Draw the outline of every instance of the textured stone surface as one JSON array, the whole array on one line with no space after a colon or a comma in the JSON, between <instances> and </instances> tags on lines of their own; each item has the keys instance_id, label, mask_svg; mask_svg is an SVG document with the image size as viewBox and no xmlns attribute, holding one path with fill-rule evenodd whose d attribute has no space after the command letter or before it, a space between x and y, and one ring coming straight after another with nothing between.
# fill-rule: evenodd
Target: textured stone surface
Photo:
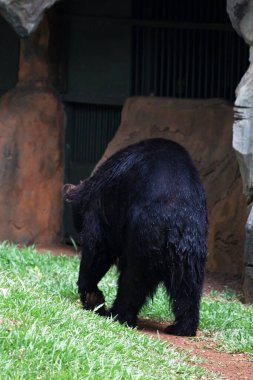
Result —
<instances>
[{"instance_id":1,"label":"textured stone surface","mask_svg":"<svg viewBox=\"0 0 253 380\"><path fill-rule=\"evenodd\" d=\"M243 187L245 195L246 195L248 204L251 204L253 197L253 118L253 68L253 63L251 62L249 67L242 79L236 91L237 96L235 104L235 120L233 130L233 144L238 160L243 181ZM252 207L249 205L249 214L246 226L246 234L244 260L245 269L244 278L244 288L245 298L247 302L253 302L253 290L252 292L253 282L253 214ZM252 57L252 51L250 55Z\"/></svg>"},{"instance_id":2,"label":"textured stone surface","mask_svg":"<svg viewBox=\"0 0 253 380\"><path fill-rule=\"evenodd\" d=\"M242 36L247 44L252 45L253 43L253 22L252 24L253 16L253 0L227 0L227 11L229 15L231 21L234 28L240 36Z\"/></svg>"},{"instance_id":3,"label":"textured stone surface","mask_svg":"<svg viewBox=\"0 0 253 380\"><path fill-rule=\"evenodd\" d=\"M63 179L63 165L62 161L64 113L61 105L54 95L47 89L40 89L20 88L9 92L0 99L0 189L0 240L9 240L17 243L30 244L34 242L48 244L56 241L60 231L62 203L60 190Z\"/></svg>"},{"instance_id":4,"label":"textured stone surface","mask_svg":"<svg viewBox=\"0 0 253 380\"><path fill-rule=\"evenodd\" d=\"M245 275L243 288L245 299L247 303L253 303L253 267L246 266L245 269Z\"/></svg>"},{"instance_id":5,"label":"textured stone surface","mask_svg":"<svg viewBox=\"0 0 253 380\"><path fill-rule=\"evenodd\" d=\"M211 271L234 273L242 273L244 244L244 228L246 221L246 203L242 191L241 179L235 154L232 147L233 108L224 102L217 100L183 100L177 99L136 97L128 99L123 108L121 125L115 136L108 146L101 162L119 149L144 138L161 137L169 138L182 144L192 155L201 174L207 194L210 223L209 234L209 253L208 266Z\"/></svg>"},{"instance_id":6,"label":"textured stone surface","mask_svg":"<svg viewBox=\"0 0 253 380\"><path fill-rule=\"evenodd\" d=\"M236 91L237 98L235 104L235 118L233 130L233 146L237 156L243 181L243 190L247 198L247 203L251 206L253 199L253 78L253 49L251 46L250 51L250 64L248 69L241 80ZM253 0L227 0L227 8L232 24L235 29L244 39L247 44L253 45ZM252 210L249 214L246 229L245 254L245 267L244 286L245 298L247 302L253 302L253 272L252 268L253 258L253 241Z\"/></svg>"},{"instance_id":7,"label":"textured stone surface","mask_svg":"<svg viewBox=\"0 0 253 380\"><path fill-rule=\"evenodd\" d=\"M21 42L19 80L17 87L0 98L0 199L0 240L9 240L13 242L27 244L35 243L50 244L58 240L60 231L62 214L62 203L60 191L63 180L63 136L65 120L65 115L62 105L54 92L51 84L52 78L51 66L48 57L49 31L47 22L44 18L37 31Z\"/></svg>"},{"instance_id":8,"label":"textured stone surface","mask_svg":"<svg viewBox=\"0 0 253 380\"><path fill-rule=\"evenodd\" d=\"M252 203L249 207L249 214L248 219L246 225L246 234L245 253L245 260L244 258L245 266L253 267L253 257L252 253L253 241L253 205Z\"/></svg>"},{"instance_id":9,"label":"textured stone surface","mask_svg":"<svg viewBox=\"0 0 253 380\"><path fill-rule=\"evenodd\" d=\"M44 11L48 8L52 6L57 0L35 0L37 1L29 0L0 0L0 12L5 19L12 25L15 30L21 37L25 37L35 30L39 24L42 19Z\"/></svg>"},{"instance_id":10,"label":"textured stone surface","mask_svg":"<svg viewBox=\"0 0 253 380\"><path fill-rule=\"evenodd\" d=\"M239 161L241 173L243 181L243 188L249 203L251 202L253 195L253 64L252 61L248 69L237 88L237 97L235 103L235 119L233 129L233 148L235 149L238 161Z\"/></svg>"}]
</instances>

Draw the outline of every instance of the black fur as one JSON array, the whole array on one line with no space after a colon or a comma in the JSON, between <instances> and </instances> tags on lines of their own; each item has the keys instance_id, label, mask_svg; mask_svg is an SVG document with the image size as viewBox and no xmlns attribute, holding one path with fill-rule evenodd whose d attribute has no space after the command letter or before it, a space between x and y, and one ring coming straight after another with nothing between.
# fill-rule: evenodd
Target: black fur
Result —
<instances>
[{"instance_id":1,"label":"black fur","mask_svg":"<svg viewBox=\"0 0 253 380\"><path fill-rule=\"evenodd\" d=\"M199 310L207 251L207 214L205 194L197 171L189 155L184 148L174 142L163 139L150 139L130 146L116 153L103 164L89 179L70 189L65 185L63 192L66 200L72 202L75 225L81 236L82 250L78 287L81 299L85 307L94 309L103 300L103 296L96 285L117 260L120 273L117 296L110 313L121 322L126 322L130 326L135 326L138 313L148 297L153 294L159 283L164 283L171 301L176 323L165 330L169 334L194 336L199 322ZM101 308L100 313L105 315L105 309Z\"/></svg>"}]
</instances>

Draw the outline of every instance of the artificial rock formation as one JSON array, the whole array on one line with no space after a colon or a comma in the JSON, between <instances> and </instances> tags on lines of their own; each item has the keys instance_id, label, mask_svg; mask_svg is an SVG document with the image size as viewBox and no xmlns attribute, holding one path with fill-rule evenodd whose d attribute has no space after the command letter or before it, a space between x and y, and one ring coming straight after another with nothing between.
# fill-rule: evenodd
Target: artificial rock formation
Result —
<instances>
[{"instance_id":1,"label":"artificial rock formation","mask_svg":"<svg viewBox=\"0 0 253 380\"><path fill-rule=\"evenodd\" d=\"M247 44L251 45L253 38L252 20L253 10L253 0L227 0L227 11L229 15L233 27L241 37L243 37Z\"/></svg>"},{"instance_id":2,"label":"artificial rock formation","mask_svg":"<svg viewBox=\"0 0 253 380\"><path fill-rule=\"evenodd\" d=\"M244 256L245 273L244 288L245 298L247 302L253 302L253 206L253 118L253 51L251 46L250 51L250 64L248 69L238 86L236 90L235 117L233 132L233 146L237 156L243 181L243 188L247 199L248 207L248 218L246 226L245 258ZM248 45L253 46L253 0L227 0L227 9L233 26L238 33L245 41Z\"/></svg>"},{"instance_id":3,"label":"artificial rock formation","mask_svg":"<svg viewBox=\"0 0 253 380\"><path fill-rule=\"evenodd\" d=\"M48 59L49 29L45 19L37 31L27 39L21 41L19 81L16 87L0 98L0 159L1 163L0 170L0 240L6 240L26 244L38 243L49 244L55 242L60 235L62 208L60 189L63 181L63 135L65 115L63 108L51 85L52 73Z\"/></svg>"},{"instance_id":4,"label":"artificial rock formation","mask_svg":"<svg viewBox=\"0 0 253 380\"><path fill-rule=\"evenodd\" d=\"M15 30L21 37L25 37L34 31L35 31L39 24L42 19L45 10L53 5L57 0L35 0L37 1L29 0L0 0L0 12L5 19L10 23Z\"/></svg>"},{"instance_id":5,"label":"artificial rock formation","mask_svg":"<svg viewBox=\"0 0 253 380\"><path fill-rule=\"evenodd\" d=\"M245 198L242 193L242 185L237 161L231 144L232 138L233 108L220 100L189 100L147 97L134 97L127 100L123 108L121 124L115 136L108 146L103 157L98 165L119 149L128 145L146 138L161 137L171 139L180 143L190 152L200 172L207 194L210 224L209 233L209 250L208 267L211 271L235 274L241 274L243 266L244 228L246 221L246 205Z\"/></svg>"}]
</instances>

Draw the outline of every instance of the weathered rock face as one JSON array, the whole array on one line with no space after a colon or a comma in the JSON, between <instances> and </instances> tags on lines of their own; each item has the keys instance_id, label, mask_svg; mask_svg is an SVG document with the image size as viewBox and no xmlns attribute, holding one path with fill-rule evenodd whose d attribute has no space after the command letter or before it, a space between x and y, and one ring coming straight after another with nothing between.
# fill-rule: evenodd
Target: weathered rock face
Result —
<instances>
[{"instance_id":1,"label":"weathered rock face","mask_svg":"<svg viewBox=\"0 0 253 380\"><path fill-rule=\"evenodd\" d=\"M244 265L245 265L244 282L244 288L245 300L248 302L253 303L253 216L252 212L253 198L253 78L253 62L251 62L247 71L241 81L237 89L237 96L235 104L235 113L236 117L233 129L233 144L238 160L243 181L243 188L250 210L246 226L246 235Z\"/></svg>"},{"instance_id":2,"label":"weathered rock face","mask_svg":"<svg viewBox=\"0 0 253 380\"><path fill-rule=\"evenodd\" d=\"M62 161L64 113L61 105L53 93L46 88L35 89L24 87L10 92L1 98L0 103L0 185L1 189L0 196L0 240L9 240L13 242L26 244L37 243L51 243L56 241L60 231L62 203L60 190L63 179L63 165Z\"/></svg>"},{"instance_id":3,"label":"weathered rock face","mask_svg":"<svg viewBox=\"0 0 253 380\"><path fill-rule=\"evenodd\" d=\"M234 28L240 36L242 36L247 44L251 45L253 41L253 26L252 22L253 16L253 4L252 0L227 0L227 11L229 15L231 21Z\"/></svg>"},{"instance_id":4,"label":"weathered rock face","mask_svg":"<svg viewBox=\"0 0 253 380\"><path fill-rule=\"evenodd\" d=\"M242 79L237 89L237 96L234 109L235 111L235 120L233 130L233 144L240 166L243 182L243 189L249 203L252 201L253 197L253 61Z\"/></svg>"},{"instance_id":5,"label":"weathered rock face","mask_svg":"<svg viewBox=\"0 0 253 380\"><path fill-rule=\"evenodd\" d=\"M161 137L171 139L180 143L190 152L201 174L207 194L210 223L209 234L209 251L208 268L212 271L241 274L243 266L244 228L246 221L246 203L242 191L241 179L236 158L231 145L232 138L233 108L224 102L217 100L185 100L148 97L150 98L138 97L128 99L123 108L121 125L115 136L108 146L100 163L121 148L146 138Z\"/></svg>"},{"instance_id":6,"label":"weathered rock face","mask_svg":"<svg viewBox=\"0 0 253 380\"><path fill-rule=\"evenodd\" d=\"M35 0L37 1L29 0L0 0L0 12L5 19L10 23L18 34L22 37L28 36L31 32L35 31L39 24L42 19L44 11L48 8L52 6L57 0Z\"/></svg>"},{"instance_id":7,"label":"weathered rock face","mask_svg":"<svg viewBox=\"0 0 253 380\"><path fill-rule=\"evenodd\" d=\"M51 85L52 76L47 54L49 39L48 21L44 20L35 34L21 42L19 82L17 87L0 98L0 181L0 240L9 240L13 242L26 244L37 243L49 244L55 242L59 236L61 226L62 210L62 203L60 191L63 180L63 136L65 117L63 108Z\"/></svg>"},{"instance_id":8,"label":"weathered rock face","mask_svg":"<svg viewBox=\"0 0 253 380\"><path fill-rule=\"evenodd\" d=\"M250 211L246 227L245 259L244 257L245 271L244 289L246 301L253 302L253 225L252 207L253 203L253 78L253 49L251 46L250 51L250 64L248 69L238 86L236 92L237 97L235 104L235 120L233 130L233 144L238 160L243 181L243 189L246 196ZM232 24L235 29L244 39L247 44L253 46L253 0L227 0L227 8Z\"/></svg>"}]
</instances>

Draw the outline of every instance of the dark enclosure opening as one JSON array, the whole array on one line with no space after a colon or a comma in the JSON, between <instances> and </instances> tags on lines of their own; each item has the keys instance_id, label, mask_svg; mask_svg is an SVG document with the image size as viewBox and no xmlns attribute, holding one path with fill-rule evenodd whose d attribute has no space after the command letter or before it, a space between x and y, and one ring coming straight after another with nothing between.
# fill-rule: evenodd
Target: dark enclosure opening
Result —
<instances>
[{"instance_id":1,"label":"dark enclosure opening","mask_svg":"<svg viewBox=\"0 0 253 380\"><path fill-rule=\"evenodd\" d=\"M233 29L226 11L226 1L218 0L207 1L199 0L190 1L182 0L173 1L161 0L139 0L133 2L133 17L135 21L132 39L132 93L140 95L151 95L184 98L211 98L218 97L232 101L235 97L235 89L248 64L248 47Z\"/></svg>"}]
</instances>

